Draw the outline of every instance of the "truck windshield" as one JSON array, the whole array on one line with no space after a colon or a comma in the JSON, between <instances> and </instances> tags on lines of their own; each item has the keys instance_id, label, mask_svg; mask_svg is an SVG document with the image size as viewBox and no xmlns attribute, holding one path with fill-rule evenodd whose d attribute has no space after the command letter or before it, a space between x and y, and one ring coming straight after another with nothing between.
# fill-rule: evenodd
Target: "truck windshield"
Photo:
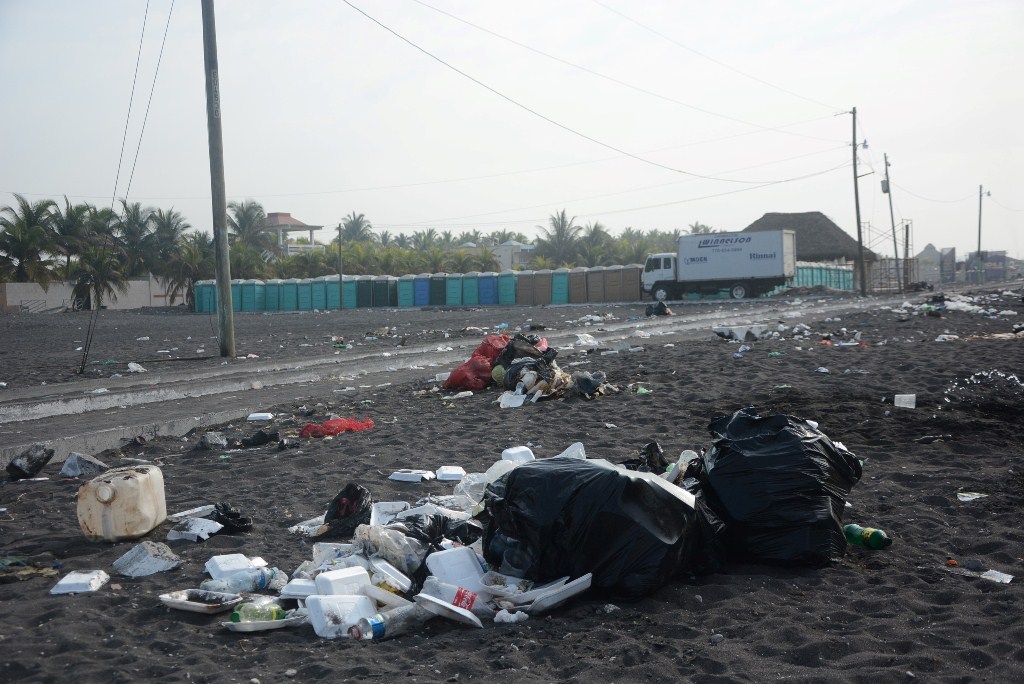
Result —
<instances>
[{"instance_id":1,"label":"truck windshield","mask_svg":"<svg viewBox=\"0 0 1024 684\"><path fill-rule=\"evenodd\" d=\"M650 272L661 268L661 257L650 257L647 261L645 267L645 272Z\"/></svg>"}]
</instances>

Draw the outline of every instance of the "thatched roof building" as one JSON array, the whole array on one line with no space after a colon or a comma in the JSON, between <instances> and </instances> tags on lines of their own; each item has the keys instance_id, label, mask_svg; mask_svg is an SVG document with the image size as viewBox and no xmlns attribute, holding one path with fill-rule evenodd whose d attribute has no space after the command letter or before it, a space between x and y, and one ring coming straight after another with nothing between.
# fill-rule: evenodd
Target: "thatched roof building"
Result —
<instances>
[{"instance_id":1,"label":"thatched roof building","mask_svg":"<svg viewBox=\"0 0 1024 684\"><path fill-rule=\"evenodd\" d=\"M821 212L806 212L802 213L768 213L742 230L745 231L766 231L786 229L795 231L797 257L798 261L820 262L845 259L849 261L855 261L858 254L857 241ZM866 262L877 260L877 256L865 247L864 256Z\"/></svg>"}]
</instances>

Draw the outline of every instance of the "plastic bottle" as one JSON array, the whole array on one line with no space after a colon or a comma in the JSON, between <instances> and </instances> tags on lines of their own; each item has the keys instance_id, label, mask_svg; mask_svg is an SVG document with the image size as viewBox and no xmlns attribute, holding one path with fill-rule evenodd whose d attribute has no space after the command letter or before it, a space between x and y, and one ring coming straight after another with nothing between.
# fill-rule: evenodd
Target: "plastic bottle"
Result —
<instances>
[{"instance_id":1,"label":"plastic bottle","mask_svg":"<svg viewBox=\"0 0 1024 684\"><path fill-rule=\"evenodd\" d=\"M882 549L892 545L892 539L888 537L884 531L875 528L865 527L855 524L849 524L844 527L844 533L847 541L852 544L863 546L874 549Z\"/></svg>"},{"instance_id":2,"label":"plastic bottle","mask_svg":"<svg viewBox=\"0 0 1024 684\"><path fill-rule=\"evenodd\" d=\"M413 604L398 608L366 618L362 618L353 626L349 630L349 637L357 639L370 639L379 640L391 638L411 631L435 615L418 604Z\"/></svg>"},{"instance_id":3,"label":"plastic bottle","mask_svg":"<svg viewBox=\"0 0 1024 684\"><path fill-rule=\"evenodd\" d=\"M426 577L420 593L425 594L449 603L454 606L468 610L479 617L493 618L495 613L494 609L488 607L485 600L481 599L477 594L465 588L443 582L433 575Z\"/></svg>"},{"instance_id":4,"label":"plastic bottle","mask_svg":"<svg viewBox=\"0 0 1024 684\"><path fill-rule=\"evenodd\" d=\"M230 593L251 592L260 591L267 588L280 589L287 581L287 577L282 571L275 568L249 568L218 579L209 579L200 584L200 588L204 590Z\"/></svg>"},{"instance_id":5,"label":"plastic bottle","mask_svg":"<svg viewBox=\"0 0 1024 684\"><path fill-rule=\"evenodd\" d=\"M236 606L230 617L232 622L243 622L266 621L283 619L285 616L285 611L281 606L275 603L255 604L257 603L246 602Z\"/></svg>"}]
</instances>

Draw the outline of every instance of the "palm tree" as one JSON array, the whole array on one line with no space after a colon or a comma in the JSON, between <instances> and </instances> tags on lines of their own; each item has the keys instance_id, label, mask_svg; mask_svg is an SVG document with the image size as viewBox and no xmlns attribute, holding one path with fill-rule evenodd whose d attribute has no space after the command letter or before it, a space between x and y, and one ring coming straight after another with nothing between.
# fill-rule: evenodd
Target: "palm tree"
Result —
<instances>
[{"instance_id":1,"label":"palm tree","mask_svg":"<svg viewBox=\"0 0 1024 684\"><path fill-rule=\"evenodd\" d=\"M87 218L87 227L90 246L102 245L109 249L116 249L117 241L115 235L118 218L111 208L90 207Z\"/></svg>"},{"instance_id":2,"label":"palm tree","mask_svg":"<svg viewBox=\"0 0 1024 684\"><path fill-rule=\"evenodd\" d=\"M158 209L152 215L153 232L151 256L155 259L150 265L150 269L153 273L161 275L165 272L167 265L179 247L182 238L186 231L192 227L180 213L172 208L168 210Z\"/></svg>"},{"instance_id":3,"label":"palm tree","mask_svg":"<svg viewBox=\"0 0 1024 684\"><path fill-rule=\"evenodd\" d=\"M707 234L717 232L714 228L696 221L695 223L688 225L690 234Z\"/></svg>"},{"instance_id":4,"label":"palm tree","mask_svg":"<svg viewBox=\"0 0 1024 684\"><path fill-rule=\"evenodd\" d=\"M155 261L152 255L153 243L153 230L151 220L153 210L149 208L143 208L140 203L130 203L126 200L121 199L122 213L116 227L116 235L125 268L125 275L130 278L145 275L149 266Z\"/></svg>"},{"instance_id":5,"label":"palm tree","mask_svg":"<svg viewBox=\"0 0 1024 684\"><path fill-rule=\"evenodd\" d=\"M274 246L273 236L266 231L266 213L260 203L250 199L246 199L240 203L232 202L228 204L228 226L233 234L233 244L242 244L254 249L257 256L265 250L272 250Z\"/></svg>"},{"instance_id":6,"label":"palm tree","mask_svg":"<svg viewBox=\"0 0 1024 684\"><path fill-rule=\"evenodd\" d=\"M538 238L536 252L538 256L545 257L556 263L568 265L573 263L578 256L579 248L578 240L583 228L575 224L575 218L568 218L564 209L559 212L550 216L549 220L550 228L538 227L542 233L542 237Z\"/></svg>"},{"instance_id":7,"label":"palm tree","mask_svg":"<svg viewBox=\"0 0 1024 684\"><path fill-rule=\"evenodd\" d=\"M393 241L393 237L391 236L390 232L385 230L386 231L381 231L377 239L377 241L381 246L386 247Z\"/></svg>"},{"instance_id":8,"label":"palm tree","mask_svg":"<svg viewBox=\"0 0 1024 684\"><path fill-rule=\"evenodd\" d=\"M342 239L346 242L373 242L375 238L372 228L371 222L361 213L358 214L353 211L348 216L344 217L342 225Z\"/></svg>"},{"instance_id":9,"label":"palm tree","mask_svg":"<svg viewBox=\"0 0 1024 684\"><path fill-rule=\"evenodd\" d=\"M52 263L48 255L57 249L51 231L51 211L55 204L50 200L40 200L32 204L21 195L15 194L18 207L6 206L0 209L0 253L14 282L34 282L46 289L53 278Z\"/></svg>"},{"instance_id":10,"label":"palm tree","mask_svg":"<svg viewBox=\"0 0 1024 684\"><path fill-rule=\"evenodd\" d=\"M449 255L437 246L431 247L421 254L424 265L430 273L439 273L444 272L448 269Z\"/></svg>"},{"instance_id":11,"label":"palm tree","mask_svg":"<svg viewBox=\"0 0 1024 684\"><path fill-rule=\"evenodd\" d=\"M491 248L481 248L476 257L476 270L483 272L491 272L500 270L501 266L500 260Z\"/></svg>"},{"instance_id":12,"label":"palm tree","mask_svg":"<svg viewBox=\"0 0 1024 684\"><path fill-rule=\"evenodd\" d=\"M102 307L105 296L109 301L116 302L118 292L124 295L128 290L128 278L117 255L112 251L99 247L91 247L81 253L73 268L73 274L77 282L75 291L84 290L90 294L93 307L98 308Z\"/></svg>"},{"instance_id":13,"label":"palm tree","mask_svg":"<svg viewBox=\"0 0 1024 684\"><path fill-rule=\"evenodd\" d=\"M181 238L176 249L169 259L164 270L166 286L170 304L174 305L176 298L181 294L188 309L194 309L195 299L195 283L200 280L211 279L215 276L215 260L214 247L211 239L207 233L191 233Z\"/></svg>"},{"instance_id":14,"label":"palm tree","mask_svg":"<svg viewBox=\"0 0 1024 684\"><path fill-rule=\"evenodd\" d=\"M272 267L263 257L262 253L255 248L245 243L240 242L230 249L230 272L234 278L245 279L264 279L271 276L273 272Z\"/></svg>"},{"instance_id":15,"label":"palm tree","mask_svg":"<svg viewBox=\"0 0 1024 684\"><path fill-rule=\"evenodd\" d=\"M70 278L72 258L90 245L89 236L89 219L92 207L84 202L73 206L65 195L65 204L63 209L55 204L51 213L53 239L57 248L65 258L64 277Z\"/></svg>"},{"instance_id":16,"label":"palm tree","mask_svg":"<svg viewBox=\"0 0 1024 684\"><path fill-rule=\"evenodd\" d=\"M456 239L457 244L473 243L478 246L483 242L484 238L479 228L471 231L463 231Z\"/></svg>"},{"instance_id":17,"label":"palm tree","mask_svg":"<svg viewBox=\"0 0 1024 684\"><path fill-rule=\"evenodd\" d=\"M609 254L612 238L603 225L599 222L588 223L583 231L579 244L579 252L582 265L589 266L607 265L610 263Z\"/></svg>"},{"instance_id":18,"label":"palm tree","mask_svg":"<svg viewBox=\"0 0 1024 684\"><path fill-rule=\"evenodd\" d=\"M394 238L394 242L399 248L403 249L407 249L411 248L411 242L410 237L404 234L405 233L401 233Z\"/></svg>"},{"instance_id":19,"label":"palm tree","mask_svg":"<svg viewBox=\"0 0 1024 684\"><path fill-rule=\"evenodd\" d=\"M477 270L475 267L477 262L476 255L464 249L459 249L449 254L447 268L453 273L466 273L470 271Z\"/></svg>"},{"instance_id":20,"label":"palm tree","mask_svg":"<svg viewBox=\"0 0 1024 684\"><path fill-rule=\"evenodd\" d=\"M414 232L411 238L410 243L411 248L420 251L424 251L434 246L437 241L437 233L435 229L431 228L422 231L418 231Z\"/></svg>"},{"instance_id":21,"label":"palm tree","mask_svg":"<svg viewBox=\"0 0 1024 684\"><path fill-rule=\"evenodd\" d=\"M438 239L439 245L438 245L441 249L446 250L451 249L455 244L455 238L453 232L450 230L446 230L441 232Z\"/></svg>"}]
</instances>

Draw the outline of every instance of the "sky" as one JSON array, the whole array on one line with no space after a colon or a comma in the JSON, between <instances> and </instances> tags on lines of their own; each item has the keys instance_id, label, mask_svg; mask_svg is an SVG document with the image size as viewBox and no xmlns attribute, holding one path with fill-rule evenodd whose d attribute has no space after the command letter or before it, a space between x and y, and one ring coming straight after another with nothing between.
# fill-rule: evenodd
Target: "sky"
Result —
<instances>
[{"instance_id":1,"label":"sky","mask_svg":"<svg viewBox=\"0 0 1024 684\"><path fill-rule=\"evenodd\" d=\"M981 246L1024 259L1024 136L1019 122L1024 105L1024 2L1017 0L898 0L852 3L829 0L521 0L510 4L472 0L215 0L227 200L256 199L267 212L288 212L305 223L326 226L315 237L327 243L341 220L352 212L364 214L378 232L510 230L536 237L551 215L563 209L581 225L600 221L613 235L625 228L675 230L698 222L720 230L740 230L768 212L821 211L856 238L851 109L857 113L858 183L865 245L882 254L894 253L888 196L880 191L888 154L893 218L898 227L910 221L912 249L955 247L960 259L978 246L979 186L983 187ZM114 198L181 212L195 229L210 231L212 223L201 4L195 0L0 0L0 207L16 202L13 194L110 206Z\"/></svg>"}]
</instances>

